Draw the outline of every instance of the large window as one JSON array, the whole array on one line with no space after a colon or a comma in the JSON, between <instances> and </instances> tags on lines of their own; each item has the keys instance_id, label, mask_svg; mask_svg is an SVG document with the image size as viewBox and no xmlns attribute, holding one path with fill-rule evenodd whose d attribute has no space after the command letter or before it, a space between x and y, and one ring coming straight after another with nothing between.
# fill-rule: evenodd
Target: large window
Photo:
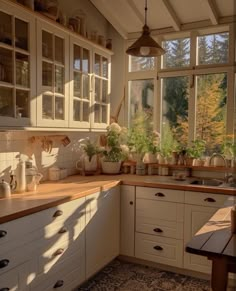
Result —
<instances>
[{"instance_id":1,"label":"large window","mask_svg":"<svg viewBox=\"0 0 236 291\"><path fill-rule=\"evenodd\" d=\"M129 110L129 121L131 121L135 114L140 111L149 112L149 117L153 119L154 128L161 132L166 126L170 129L175 140L181 145L186 145L195 139L202 139L206 141L207 149L207 154L220 151L226 136L232 134L234 129L233 118L235 102L234 97L234 92L232 83L234 79L233 65L234 59L234 45L230 46L229 43L234 43L229 39L233 32L231 26L225 26L211 32L210 29L189 32L185 32L182 37L179 33L178 37L162 36L162 46L166 52L162 57L155 58L129 57L128 78Z\"/></svg>"}]
</instances>

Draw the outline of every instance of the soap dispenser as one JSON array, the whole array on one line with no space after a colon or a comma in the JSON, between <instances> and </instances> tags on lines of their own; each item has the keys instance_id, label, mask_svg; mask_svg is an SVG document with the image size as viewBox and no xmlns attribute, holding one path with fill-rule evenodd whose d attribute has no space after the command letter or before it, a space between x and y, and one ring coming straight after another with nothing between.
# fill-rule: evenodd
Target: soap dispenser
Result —
<instances>
[{"instance_id":1,"label":"soap dispenser","mask_svg":"<svg viewBox=\"0 0 236 291\"><path fill-rule=\"evenodd\" d=\"M16 177L17 183L16 192L19 193L25 192L26 188L26 170L25 161L24 161L20 159L20 160L17 167L16 172Z\"/></svg>"}]
</instances>

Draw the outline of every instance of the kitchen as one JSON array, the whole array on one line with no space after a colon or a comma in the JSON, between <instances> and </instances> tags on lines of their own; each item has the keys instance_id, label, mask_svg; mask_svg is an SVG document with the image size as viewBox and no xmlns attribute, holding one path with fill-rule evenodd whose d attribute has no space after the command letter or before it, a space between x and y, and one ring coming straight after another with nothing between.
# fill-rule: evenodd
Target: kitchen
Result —
<instances>
[{"instance_id":1,"label":"kitchen","mask_svg":"<svg viewBox=\"0 0 236 291\"><path fill-rule=\"evenodd\" d=\"M50 290L59 279L54 278L57 268L56 262L63 264L71 254L75 254L74 268L68 269L68 285L60 286L61 290L71 290L93 275L118 255L142 259L146 262L154 262L180 269L209 273L209 269L201 259L184 252L184 247L198 230L225 202L226 198L234 196L234 155L202 160L198 166L186 165L179 157L178 161L147 162L145 170L140 162L139 175L135 174L134 160L124 163L122 169L128 175L97 175L101 170L101 164L92 176L87 176L83 160L80 164L82 138L95 143L101 135L108 137L107 127L111 116L122 126L128 127L135 118L135 114L141 110L150 114L155 131L161 132L162 143L167 129L163 129L166 123L170 124L178 141L189 143L197 137L205 140L209 158L228 137L232 145L235 126L235 64L234 1L229 1L222 7L221 1L191 1L191 7L181 0L176 7L175 1L162 1L153 9L154 1L148 1L147 23L152 30L152 35L166 51L163 57L151 58L128 57L125 51L140 35L144 21L144 0L135 6L133 1L94 1L65 2L47 1L50 5L47 10L39 7L43 2L38 1L32 12L32 1L18 2L1 0L0 4L0 62L1 66L0 97L0 177L9 183L12 174L12 188L22 160L30 166L22 171L31 171L31 180L38 173L42 174L40 185L34 182L35 192L13 193L10 198L0 200L1 224L10 223L6 226L14 229L13 236L2 238L3 245L1 254L7 253L14 258L13 253L19 251L23 244L19 243L18 234L26 245L25 252L32 254L32 259L20 257L13 267L0 269L2 278L18 278L18 272L22 273L20 282L12 280L13 287L2 286L11 290ZM158 210L161 206L166 210L157 217L150 204L150 211L155 216L149 219L161 220L163 228L168 218L165 214L173 211L172 223L172 232L165 231L163 243L172 245L173 258L145 258L142 235L151 235L149 230L141 229L145 218L138 213L145 211L138 202L143 201L143 206L149 205L148 196L165 190L168 197L164 204L157 204ZM111 213L106 209L113 220L100 231L105 233L97 243L98 249L93 248L93 231L101 224L92 219L101 192L100 200L111 187L111 207L118 205ZM219 41L217 45L227 52L216 59L210 57L211 46L207 54L208 59L197 57L196 44L207 42L208 48L213 41ZM226 179L233 187L188 185L197 178ZM209 139L202 124L204 107L213 107L210 126L219 134ZM68 252L63 252L50 261L50 245L53 250L64 249L73 238L76 243ZM74 228L71 232L65 232L53 247L54 233L63 227L63 222ZM170 57L177 45L184 45L184 58L179 61ZM54 214L61 207L67 215L61 216L50 224L46 213ZM105 239L110 233L114 248L109 245ZM133 146L138 144L136 131L132 138ZM84 261L84 265L76 265L76 257ZM199 211L202 221L196 222L195 216ZM55 13L60 15L60 23L56 23ZM211 197L215 203L201 201ZM82 247L80 252L75 252L76 244ZM82 209L83 214L80 222L78 212ZM178 94L174 95L173 87L179 89ZM213 104L220 101L221 105L215 108ZM121 225L120 233L113 231ZM33 224L26 228L21 226L30 224L29 219ZM81 278L76 278L76 272L81 273ZM192 230L190 223L191 219L195 224ZM203 83L208 86L204 93ZM40 287L43 281L46 287Z\"/></svg>"}]
</instances>

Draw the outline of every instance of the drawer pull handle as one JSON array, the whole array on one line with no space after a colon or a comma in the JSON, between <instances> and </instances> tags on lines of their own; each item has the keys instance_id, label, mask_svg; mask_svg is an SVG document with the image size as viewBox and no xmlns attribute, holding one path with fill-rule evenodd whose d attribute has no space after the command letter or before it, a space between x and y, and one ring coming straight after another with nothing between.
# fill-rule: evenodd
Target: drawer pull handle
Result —
<instances>
[{"instance_id":1,"label":"drawer pull handle","mask_svg":"<svg viewBox=\"0 0 236 291\"><path fill-rule=\"evenodd\" d=\"M54 256L57 256L63 254L64 250L63 248L59 248L54 254Z\"/></svg>"},{"instance_id":2,"label":"drawer pull handle","mask_svg":"<svg viewBox=\"0 0 236 291\"><path fill-rule=\"evenodd\" d=\"M62 280L58 280L53 287L54 289L62 287L64 285L64 281Z\"/></svg>"},{"instance_id":3,"label":"drawer pull handle","mask_svg":"<svg viewBox=\"0 0 236 291\"><path fill-rule=\"evenodd\" d=\"M133 201L130 201L129 204L132 205L133 205Z\"/></svg>"},{"instance_id":4,"label":"drawer pull handle","mask_svg":"<svg viewBox=\"0 0 236 291\"><path fill-rule=\"evenodd\" d=\"M58 232L60 234L66 233L67 232L67 228L66 227L62 227Z\"/></svg>"},{"instance_id":5,"label":"drawer pull handle","mask_svg":"<svg viewBox=\"0 0 236 291\"><path fill-rule=\"evenodd\" d=\"M164 249L160 246L154 246L153 248L156 250L161 251Z\"/></svg>"},{"instance_id":6,"label":"drawer pull handle","mask_svg":"<svg viewBox=\"0 0 236 291\"><path fill-rule=\"evenodd\" d=\"M209 202L216 202L216 200L210 197L206 198L205 197L204 201Z\"/></svg>"},{"instance_id":7,"label":"drawer pull handle","mask_svg":"<svg viewBox=\"0 0 236 291\"><path fill-rule=\"evenodd\" d=\"M9 291L11 289L6 287L5 288L1 288L0 291Z\"/></svg>"},{"instance_id":8,"label":"drawer pull handle","mask_svg":"<svg viewBox=\"0 0 236 291\"><path fill-rule=\"evenodd\" d=\"M9 260L7 259L3 259L5 260L1 260L0 263L0 269L8 266L9 262Z\"/></svg>"},{"instance_id":9,"label":"drawer pull handle","mask_svg":"<svg viewBox=\"0 0 236 291\"><path fill-rule=\"evenodd\" d=\"M58 210L54 213L53 217L57 217L63 215L63 211L62 210Z\"/></svg>"},{"instance_id":10,"label":"drawer pull handle","mask_svg":"<svg viewBox=\"0 0 236 291\"><path fill-rule=\"evenodd\" d=\"M7 235L7 231L3 230L0 230L0 238L5 237Z\"/></svg>"},{"instance_id":11,"label":"drawer pull handle","mask_svg":"<svg viewBox=\"0 0 236 291\"><path fill-rule=\"evenodd\" d=\"M159 192L155 194L155 196L160 197L165 197L165 195L163 193Z\"/></svg>"},{"instance_id":12,"label":"drawer pull handle","mask_svg":"<svg viewBox=\"0 0 236 291\"><path fill-rule=\"evenodd\" d=\"M155 232L160 233L164 232L163 231L163 230L159 228L156 228L152 230Z\"/></svg>"}]
</instances>

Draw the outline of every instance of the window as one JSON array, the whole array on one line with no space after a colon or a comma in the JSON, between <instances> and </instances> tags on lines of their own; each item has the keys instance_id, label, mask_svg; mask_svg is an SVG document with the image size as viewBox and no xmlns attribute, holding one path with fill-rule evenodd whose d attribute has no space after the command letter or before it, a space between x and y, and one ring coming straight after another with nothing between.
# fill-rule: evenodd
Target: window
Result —
<instances>
[{"instance_id":1,"label":"window","mask_svg":"<svg viewBox=\"0 0 236 291\"><path fill-rule=\"evenodd\" d=\"M133 56L129 58L129 72L143 71L154 70L155 68L155 59L153 56L152 58L146 57L133 57Z\"/></svg>"},{"instance_id":2,"label":"window","mask_svg":"<svg viewBox=\"0 0 236 291\"><path fill-rule=\"evenodd\" d=\"M190 65L190 39L188 38L179 38L181 39L169 40L165 41L162 43L163 47L166 52L163 57L163 68L177 68L186 67Z\"/></svg>"},{"instance_id":3,"label":"window","mask_svg":"<svg viewBox=\"0 0 236 291\"><path fill-rule=\"evenodd\" d=\"M213 64L227 63L228 62L229 42L229 34L230 33L227 32L223 33L215 34L200 36L197 38L198 58L198 65Z\"/></svg>"},{"instance_id":4,"label":"window","mask_svg":"<svg viewBox=\"0 0 236 291\"><path fill-rule=\"evenodd\" d=\"M207 153L210 154L220 151L226 131L225 124L226 126L226 112L227 90L227 74L223 73L219 74L210 74L197 76L197 95L196 118L196 138L202 139L206 141L206 145Z\"/></svg>"},{"instance_id":5,"label":"window","mask_svg":"<svg viewBox=\"0 0 236 291\"><path fill-rule=\"evenodd\" d=\"M184 76L185 77L172 77L164 78L162 82L163 95L162 102L162 124L168 124L171 130L176 141L180 144L187 144L188 140L188 109L189 87L189 78Z\"/></svg>"}]
</instances>

